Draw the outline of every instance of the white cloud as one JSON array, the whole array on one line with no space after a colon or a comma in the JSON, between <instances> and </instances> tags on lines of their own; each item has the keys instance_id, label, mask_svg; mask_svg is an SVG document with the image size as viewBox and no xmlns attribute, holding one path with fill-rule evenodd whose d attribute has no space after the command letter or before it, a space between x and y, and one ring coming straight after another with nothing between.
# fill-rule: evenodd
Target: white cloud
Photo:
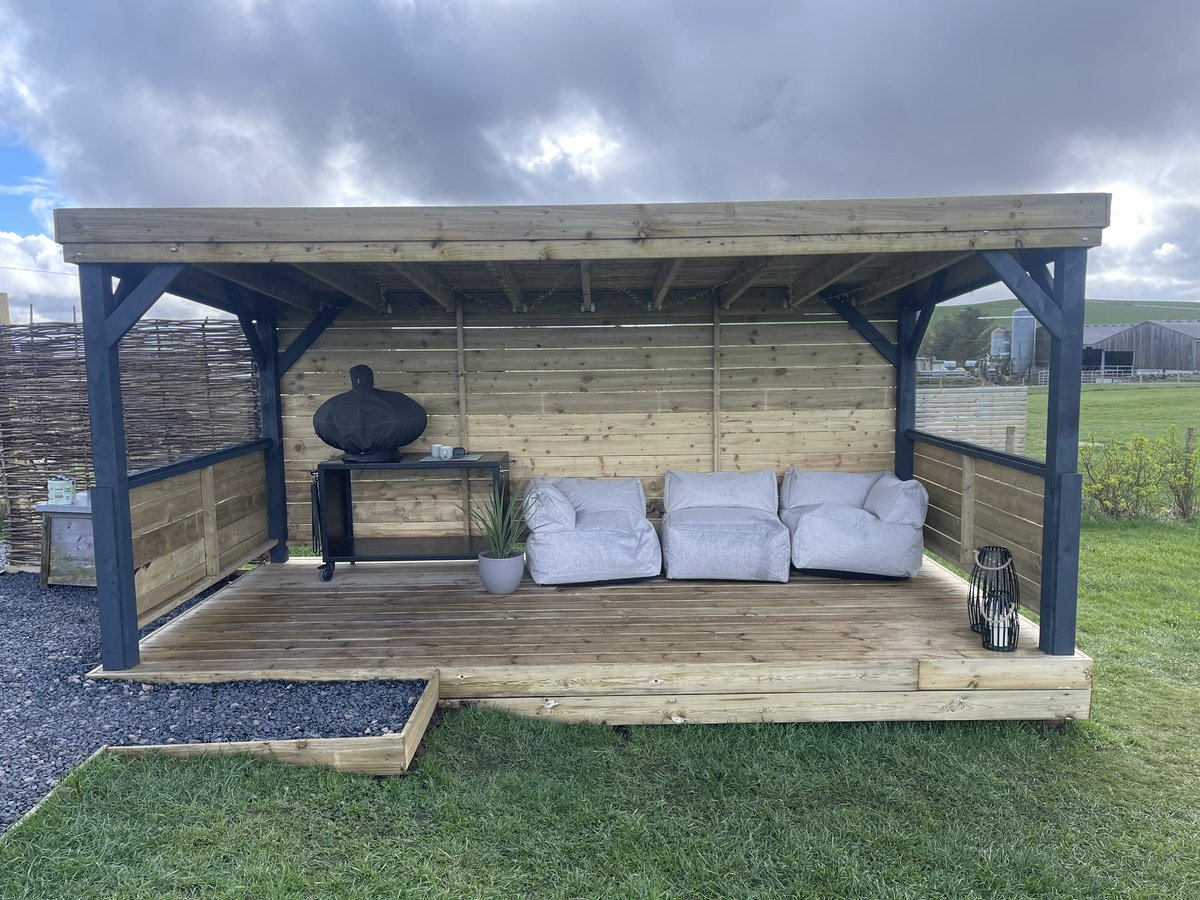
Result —
<instances>
[{"instance_id":1,"label":"white cloud","mask_svg":"<svg viewBox=\"0 0 1200 900\"><path fill-rule=\"evenodd\" d=\"M585 117L573 117L544 125L536 122L530 130L535 134L534 147L504 155L520 168L529 173L545 173L560 165L565 165L571 176L586 178L594 182L599 181L622 148L619 142L595 113Z\"/></svg>"},{"instance_id":2,"label":"white cloud","mask_svg":"<svg viewBox=\"0 0 1200 900\"><path fill-rule=\"evenodd\" d=\"M1188 255L1175 243L1171 241L1165 241L1152 251L1154 258L1160 261L1166 261L1177 258L1184 257Z\"/></svg>"}]
</instances>

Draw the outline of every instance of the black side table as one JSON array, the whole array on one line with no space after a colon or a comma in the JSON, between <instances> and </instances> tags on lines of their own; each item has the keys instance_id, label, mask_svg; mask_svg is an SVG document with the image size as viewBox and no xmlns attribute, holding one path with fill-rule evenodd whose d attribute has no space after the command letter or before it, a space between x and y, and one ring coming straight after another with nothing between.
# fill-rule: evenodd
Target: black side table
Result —
<instances>
[{"instance_id":1,"label":"black side table","mask_svg":"<svg viewBox=\"0 0 1200 900\"><path fill-rule=\"evenodd\" d=\"M507 493L509 486L509 456L507 452L480 452L478 460L456 459L422 462L423 453L405 453L393 461L378 463L353 463L338 459L317 465L317 500L323 564L318 571L321 581L331 581L337 562L440 560L467 560L476 558L481 548L481 541L468 534L455 536L355 537L353 525L352 473L373 471L436 472L478 470L490 470L493 488Z\"/></svg>"}]
</instances>

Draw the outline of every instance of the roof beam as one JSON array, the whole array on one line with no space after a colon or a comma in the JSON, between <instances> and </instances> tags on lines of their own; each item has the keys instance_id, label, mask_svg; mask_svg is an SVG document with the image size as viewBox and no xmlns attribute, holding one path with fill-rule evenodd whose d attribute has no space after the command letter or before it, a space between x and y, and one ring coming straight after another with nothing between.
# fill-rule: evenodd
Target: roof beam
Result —
<instances>
[{"instance_id":1,"label":"roof beam","mask_svg":"<svg viewBox=\"0 0 1200 900\"><path fill-rule=\"evenodd\" d=\"M862 306L889 295L972 256L974 252L966 252L948 256L943 254L916 254L905 257L880 273L873 279L859 289L853 299L856 306Z\"/></svg>"},{"instance_id":2,"label":"roof beam","mask_svg":"<svg viewBox=\"0 0 1200 900\"><path fill-rule=\"evenodd\" d=\"M330 263L312 264L302 264L296 263L295 268L336 290L345 296L378 313L383 311L386 306L379 283L373 284L359 273L354 267Z\"/></svg>"},{"instance_id":3,"label":"roof beam","mask_svg":"<svg viewBox=\"0 0 1200 900\"><path fill-rule=\"evenodd\" d=\"M517 280L508 264L488 262L485 266L499 284L516 312L521 312L524 307L523 293Z\"/></svg>"},{"instance_id":4,"label":"roof beam","mask_svg":"<svg viewBox=\"0 0 1200 900\"><path fill-rule=\"evenodd\" d=\"M653 310L662 310L665 298L683 263L683 258L667 259L660 266L651 293L651 305Z\"/></svg>"},{"instance_id":5,"label":"roof beam","mask_svg":"<svg viewBox=\"0 0 1200 900\"><path fill-rule=\"evenodd\" d=\"M744 260L731 278L720 287L720 309L729 309L753 284L756 279L769 265L775 257L753 257Z\"/></svg>"},{"instance_id":6,"label":"roof beam","mask_svg":"<svg viewBox=\"0 0 1200 900\"><path fill-rule=\"evenodd\" d=\"M590 268L590 261L583 260L579 262L580 268L580 277L582 297L581 306L581 312L595 312L595 306L592 298Z\"/></svg>"},{"instance_id":7,"label":"roof beam","mask_svg":"<svg viewBox=\"0 0 1200 900\"><path fill-rule=\"evenodd\" d=\"M452 290L443 283L432 266L424 263L407 263L403 264L393 264L393 268L402 274L414 285L449 312L455 312L455 296Z\"/></svg>"},{"instance_id":8,"label":"roof beam","mask_svg":"<svg viewBox=\"0 0 1200 900\"><path fill-rule=\"evenodd\" d=\"M790 307L795 308L818 296L822 290L842 280L877 258L877 254L836 254L828 257L794 280L790 287Z\"/></svg>"}]
</instances>

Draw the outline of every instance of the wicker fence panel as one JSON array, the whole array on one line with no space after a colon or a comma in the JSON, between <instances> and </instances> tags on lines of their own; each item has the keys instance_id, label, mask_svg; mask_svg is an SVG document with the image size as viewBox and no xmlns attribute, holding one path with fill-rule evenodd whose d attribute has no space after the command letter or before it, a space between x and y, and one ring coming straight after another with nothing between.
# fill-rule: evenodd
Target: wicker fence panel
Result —
<instances>
[{"instance_id":1,"label":"wicker fence panel","mask_svg":"<svg viewBox=\"0 0 1200 900\"><path fill-rule=\"evenodd\" d=\"M138 324L121 342L120 353L129 465L131 471L158 465L259 437L260 429L257 372L238 323L227 321L146 320ZM59 474L75 477L82 488L91 483L91 449L82 330L70 322L0 327L0 489L9 504L10 565L14 568L29 568L39 564L41 524L33 505L45 499L47 478Z\"/></svg>"}]
</instances>

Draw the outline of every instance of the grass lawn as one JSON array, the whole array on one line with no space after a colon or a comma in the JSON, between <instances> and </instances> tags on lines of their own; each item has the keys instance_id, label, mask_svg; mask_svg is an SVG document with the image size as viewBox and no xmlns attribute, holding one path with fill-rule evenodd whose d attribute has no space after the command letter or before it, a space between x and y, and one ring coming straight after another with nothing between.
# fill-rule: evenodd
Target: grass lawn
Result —
<instances>
[{"instance_id":1,"label":"grass lawn","mask_svg":"<svg viewBox=\"0 0 1200 900\"><path fill-rule=\"evenodd\" d=\"M1080 643L1097 658L1096 719L1058 729L1023 723L867 724L653 727L614 730L519 720L483 710L454 711L430 731L417 770L404 778L376 779L234 759L186 761L100 759L77 772L43 810L0 845L0 896L28 897L408 897L931 897L1200 897L1200 741L1196 741L1196 711L1200 704L1200 526L1135 524L1088 526L1084 540Z\"/></svg>"},{"instance_id":2,"label":"grass lawn","mask_svg":"<svg viewBox=\"0 0 1200 900\"><path fill-rule=\"evenodd\" d=\"M1200 384L1159 383L1140 385L1082 385L1080 435L1082 441L1126 440L1138 433L1150 438L1156 438L1174 424L1181 433L1188 426L1200 427ZM1047 415L1047 388L1029 388L1027 439L1027 456L1040 459L1044 457Z\"/></svg>"}]
</instances>

